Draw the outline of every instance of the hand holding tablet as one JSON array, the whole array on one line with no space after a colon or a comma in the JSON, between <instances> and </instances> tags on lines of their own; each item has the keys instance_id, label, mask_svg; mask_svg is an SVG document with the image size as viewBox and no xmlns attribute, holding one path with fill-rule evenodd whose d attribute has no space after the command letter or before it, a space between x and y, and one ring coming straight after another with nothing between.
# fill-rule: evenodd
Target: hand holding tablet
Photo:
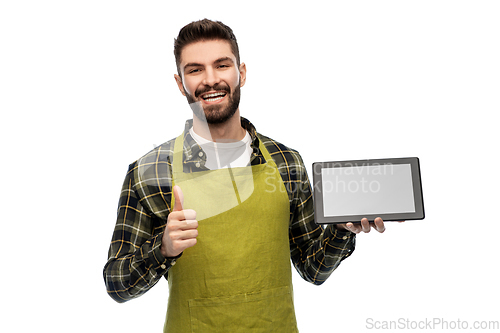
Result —
<instances>
[{"instance_id":1,"label":"hand holding tablet","mask_svg":"<svg viewBox=\"0 0 500 333\"><path fill-rule=\"evenodd\" d=\"M383 220L379 217L372 222L369 222L368 219L364 218L359 223L353 222L349 222L345 224L341 224L339 223L334 225L338 228L337 229L350 231L356 234L361 233L359 232L369 233L372 228L382 234L385 230L385 225ZM401 223L406 221L397 221Z\"/></svg>"},{"instance_id":2,"label":"hand holding tablet","mask_svg":"<svg viewBox=\"0 0 500 333\"><path fill-rule=\"evenodd\" d=\"M424 219L424 212L419 163L418 158L407 158L363 160L313 163L313 169L315 216L318 224L355 222L346 224L347 229L353 232L368 232L371 224L377 231L381 232L385 231L384 221L395 221Z\"/></svg>"}]
</instances>

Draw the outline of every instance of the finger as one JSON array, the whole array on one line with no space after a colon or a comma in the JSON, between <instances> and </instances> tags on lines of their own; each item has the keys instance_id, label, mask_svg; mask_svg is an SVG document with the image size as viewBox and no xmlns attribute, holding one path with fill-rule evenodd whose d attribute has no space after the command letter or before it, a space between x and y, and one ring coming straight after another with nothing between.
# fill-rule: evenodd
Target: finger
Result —
<instances>
[{"instance_id":1,"label":"finger","mask_svg":"<svg viewBox=\"0 0 500 333\"><path fill-rule=\"evenodd\" d=\"M181 246L183 249L183 251L188 248L193 246L197 243L197 239L195 238L192 238L188 239L178 241L181 242Z\"/></svg>"},{"instance_id":2,"label":"finger","mask_svg":"<svg viewBox=\"0 0 500 333\"><path fill-rule=\"evenodd\" d=\"M374 220L374 227L378 232L383 233L385 230L385 226L383 221L382 218L378 217Z\"/></svg>"},{"instance_id":3,"label":"finger","mask_svg":"<svg viewBox=\"0 0 500 333\"><path fill-rule=\"evenodd\" d=\"M193 229L197 229L198 227L198 221L196 220L185 220L181 228L181 229L186 230Z\"/></svg>"},{"instance_id":4,"label":"finger","mask_svg":"<svg viewBox=\"0 0 500 333\"><path fill-rule=\"evenodd\" d=\"M183 211L185 220L196 220L197 212L191 209L184 209Z\"/></svg>"},{"instance_id":5,"label":"finger","mask_svg":"<svg viewBox=\"0 0 500 333\"><path fill-rule=\"evenodd\" d=\"M363 218L361 221L361 228L363 232L368 233L370 232L371 228L370 224L367 218Z\"/></svg>"},{"instance_id":6,"label":"finger","mask_svg":"<svg viewBox=\"0 0 500 333\"><path fill-rule=\"evenodd\" d=\"M183 200L184 200L182 191L180 187L176 185L176 186L173 187L174 202L174 206L173 211L182 211L183 209Z\"/></svg>"},{"instance_id":7,"label":"finger","mask_svg":"<svg viewBox=\"0 0 500 333\"><path fill-rule=\"evenodd\" d=\"M346 224L335 224L335 227L339 230L346 230L348 231L347 227L346 229Z\"/></svg>"},{"instance_id":8,"label":"finger","mask_svg":"<svg viewBox=\"0 0 500 333\"><path fill-rule=\"evenodd\" d=\"M188 229L190 230L185 230L180 233L178 237L178 240L184 240L196 238L198 235L198 230L196 229Z\"/></svg>"},{"instance_id":9,"label":"finger","mask_svg":"<svg viewBox=\"0 0 500 333\"><path fill-rule=\"evenodd\" d=\"M189 238L191 239L180 239L175 241L172 245L172 252L173 256L175 256L179 254L185 250L186 249L195 245L198 239L194 238Z\"/></svg>"},{"instance_id":10,"label":"finger","mask_svg":"<svg viewBox=\"0 0 500 333\"><path fill-rule=\"evenodd\" d=\"M351 222L347 222L349 223L345 224L345 228L350 231L356 234L358 234L361 230L362 229L358 226L356 226Z\"/></svg>"}]
</instances>

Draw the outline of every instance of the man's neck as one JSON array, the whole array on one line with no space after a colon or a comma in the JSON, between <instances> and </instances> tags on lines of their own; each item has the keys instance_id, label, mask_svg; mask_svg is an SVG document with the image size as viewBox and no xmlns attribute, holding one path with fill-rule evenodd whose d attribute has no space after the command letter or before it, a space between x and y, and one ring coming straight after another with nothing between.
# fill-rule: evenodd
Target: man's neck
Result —
<instances>
[{"instance_id":1,"label":"man's neck","mask_svg":"<svg viewBox=\"0 0 500 333\"><path fill-rule=\"evenodd\" d=\"M220 124L209 124L205 121L200 119L194 115L193 118L193 131L198 135L207 140L215 142L231 142L240 141L244 138L246 134L246 130L241 127L241 123L239 110L238 109L231 118L225 122Z\"/></svg>"}]
</instances>

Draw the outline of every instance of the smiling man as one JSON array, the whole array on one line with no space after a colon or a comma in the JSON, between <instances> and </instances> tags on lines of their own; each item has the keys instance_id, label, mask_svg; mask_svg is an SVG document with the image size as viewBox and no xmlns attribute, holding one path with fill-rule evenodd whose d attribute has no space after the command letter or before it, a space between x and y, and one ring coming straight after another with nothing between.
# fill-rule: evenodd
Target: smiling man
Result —
<instances>
[{"instance_id":1,"label":"smiling man","mask_svg":"<svg viewBox=\"0 0 500 333\"><path fill-rule=\"evenodd\" d=\"M226 40L203 40L195 42L178 40L176 42L177 48L181 48L182 53L177 62L179 74L174 76L181 92L187 99L193 111L193 128L194 132L205 138L213 141L222 140L241 140L246 132L241 126L239 114L240 88L244 85L246 77L246 65L239 63L239 59L233 53L230 42ZM228 132L226 131L237 131L238 133Z\"/></svg>"},{"instance_id":2,"label":"smiling man","mask_svg":"<svg viewBox=\"0 0 500 333\"><path fill-rule=\"evenodd\" d=\"M178 75L174 75L179 88L190 104L199 102L204 106L200 108L193 108L196 118L203 119L206 117L206 121L211 124L222 124L232 118L238 109L240 94L240 85L243 86L244 82L240 83L241 78L245 79L246 69L244 64L240 65L236 63L235 57L224 56L231 53L230 45L227 41L215 40L210 41L202 41L188 45L184 48L182 53L183 59L181 71L183 78ZM196 62L201 57L198 55L207 55L202 63ZM185 83L189 87L184 86ZM194 62L190 61L192 58Z\"/></svg>"},{"instance_id":3,"label":"smiling man","mask_svg":"<svg viewBox=\"0 0 500 333\"><path fill-rule=\"evenodd\" d=\"M315 223L311 187L300 155L294 150L258 132L248 120L239 115L240 88L246 83L246 65L240 62L238 47L233 31L224 24L204 19L190 24L181 29L175 41L174 51L178 72L174 76L180 91L186 98L193 112L193 120L187 120L183 134L158 147L130 165L121 192L117 220L104 271L104 277L109 295L119 303L139 296L149 290L164 276L169 282L169 297L164 332L298 332L294 310L290 258L298 273L307 281L318 285L323 283L345 258L351 255L354 249L356 232L369 232L371 228L384 232L384 223L380 218L371 226L366 219L360 225L330 225L325 228Z\"/></svg>"}]
</instances>

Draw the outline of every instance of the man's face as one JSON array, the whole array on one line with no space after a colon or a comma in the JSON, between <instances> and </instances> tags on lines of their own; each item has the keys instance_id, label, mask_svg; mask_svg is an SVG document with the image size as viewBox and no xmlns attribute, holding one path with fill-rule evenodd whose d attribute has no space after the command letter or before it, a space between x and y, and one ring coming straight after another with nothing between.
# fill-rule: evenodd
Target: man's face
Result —
<instances>
[{"instance_id":1,"label":"man's face","mask_svg":"<svg viewBox=\"0 0 500 333\"><path fill-rule=\"evenodd\" d=\"M181 92L187 99L195 115L200 119L206 119L209 124L216 124L223 123L232 117L238 108L240 99L240 87L244 85L246 77L246 69L245 64L241 64L238 69L235 57L231 50L230 43L223 40L214 40L196 42L185 46L181 52L180 75L175 75L176 81Z\"/></svg>"}]
</instances>

